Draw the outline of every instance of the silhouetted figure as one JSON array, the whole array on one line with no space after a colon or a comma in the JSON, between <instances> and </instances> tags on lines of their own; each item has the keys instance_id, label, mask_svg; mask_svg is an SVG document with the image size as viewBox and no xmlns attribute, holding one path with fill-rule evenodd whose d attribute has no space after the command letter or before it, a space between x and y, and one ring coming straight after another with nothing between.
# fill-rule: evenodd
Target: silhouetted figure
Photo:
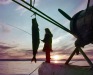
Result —
<instances>
[{"instance_id":1,"label":"silhouetted figure","mask_svg":"<svg viewBox=\"0 0 93 75\"><path fill-rule=\"evenodd\" d=\"M50 53L52 50L52 39L53 35L52 34L48 28L45 28L45 36L43 40L42 40L44 43L43 51L46 53L46 62L49 63L50 63Z\"/></svg>"}]
</instances>

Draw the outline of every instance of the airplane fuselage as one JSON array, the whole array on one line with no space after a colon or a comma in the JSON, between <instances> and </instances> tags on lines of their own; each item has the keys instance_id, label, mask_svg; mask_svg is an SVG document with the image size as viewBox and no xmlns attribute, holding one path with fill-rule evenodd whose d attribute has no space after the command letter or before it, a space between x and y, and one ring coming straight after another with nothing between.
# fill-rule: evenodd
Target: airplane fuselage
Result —
<instances>
[{"instance_id":1,"label":"airplane fuselage","mask_svg":"<svg viewBox=\"0 0 93 75\"><path fill-rule=\"evenodd\" d=\"M84 10L83 10L74 15L71 22L70 23L70 29L72 32L77 38L78 39L82 41L79 43L83 43L81 44L86 45L93 42L93 6L92 6L88 9L86 10L88 11Z\"/></svg>"}]
</instances>

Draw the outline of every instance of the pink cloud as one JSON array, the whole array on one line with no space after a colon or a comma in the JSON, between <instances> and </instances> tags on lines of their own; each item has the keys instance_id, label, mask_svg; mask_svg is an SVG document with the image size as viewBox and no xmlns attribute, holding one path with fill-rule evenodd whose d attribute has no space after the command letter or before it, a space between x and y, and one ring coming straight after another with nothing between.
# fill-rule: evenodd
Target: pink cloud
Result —
<instances>
[{"instance_id":1,"label":"pink cloud","mask_svg":"<svg viewBox=\"0 0 93 75\"><path fill-rule=\"evenodd\" d=\"M0 5L4 5L9 4L13 1L11 0L0 0Z\"/></svg>"},{"instance_id":2,"label":"pink cloud","mask_svg":"<svg viewBox=\"0 0 93 75\"><path fill-rule=\"evenodd\" d=\"M6 33L10 32L10 28L5 24L4 23L0 23L0 31L4 33Z\"/></svg>"},{"instance_id":3,"label":"pink cloud","mask_svg":"<svg viewBox=\"0 0 93 75\"><path fill-rule=\"evenodd\" d=\"M11 49L15 48L15 46L8 45L7 43L0 42L0 53L5 53L5 51Z\"/></svg>"}]
</instances>

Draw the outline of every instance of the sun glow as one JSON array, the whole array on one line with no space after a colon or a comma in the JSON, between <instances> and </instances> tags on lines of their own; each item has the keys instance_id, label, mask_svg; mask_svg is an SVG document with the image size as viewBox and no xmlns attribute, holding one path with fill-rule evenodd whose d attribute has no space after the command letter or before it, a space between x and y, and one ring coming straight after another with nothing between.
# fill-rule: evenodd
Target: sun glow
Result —
<instances>
[{"instance_id":1,"label":"sun glow","mask_svg":"<svg viewBox=\"0 0 93 75\"><path fill-rule=\"evenodd\" d=\"M60 60L60 56L59 55L55 55L51 57L53 60Z\"/></svg>"}]
</instances>

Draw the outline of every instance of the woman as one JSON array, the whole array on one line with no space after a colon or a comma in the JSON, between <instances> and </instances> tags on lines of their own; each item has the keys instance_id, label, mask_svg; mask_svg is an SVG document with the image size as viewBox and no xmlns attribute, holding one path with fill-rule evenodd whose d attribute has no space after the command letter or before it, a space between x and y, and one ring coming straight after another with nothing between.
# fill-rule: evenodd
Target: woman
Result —
<instances>
[{"instance_id":1,"label":"woman","mask_svg":"<svg viewBox=\"0 0 93 75\"><path fill-rule=\"evenodd\" d=\"M48 28L45 28L45 36L43 40L42 40L44 43L43 51L46 53L46 62L49 63L50 63L50 53L52 50L52 39L53 35L52 34Z\"/></svg>"}]
</instances>

